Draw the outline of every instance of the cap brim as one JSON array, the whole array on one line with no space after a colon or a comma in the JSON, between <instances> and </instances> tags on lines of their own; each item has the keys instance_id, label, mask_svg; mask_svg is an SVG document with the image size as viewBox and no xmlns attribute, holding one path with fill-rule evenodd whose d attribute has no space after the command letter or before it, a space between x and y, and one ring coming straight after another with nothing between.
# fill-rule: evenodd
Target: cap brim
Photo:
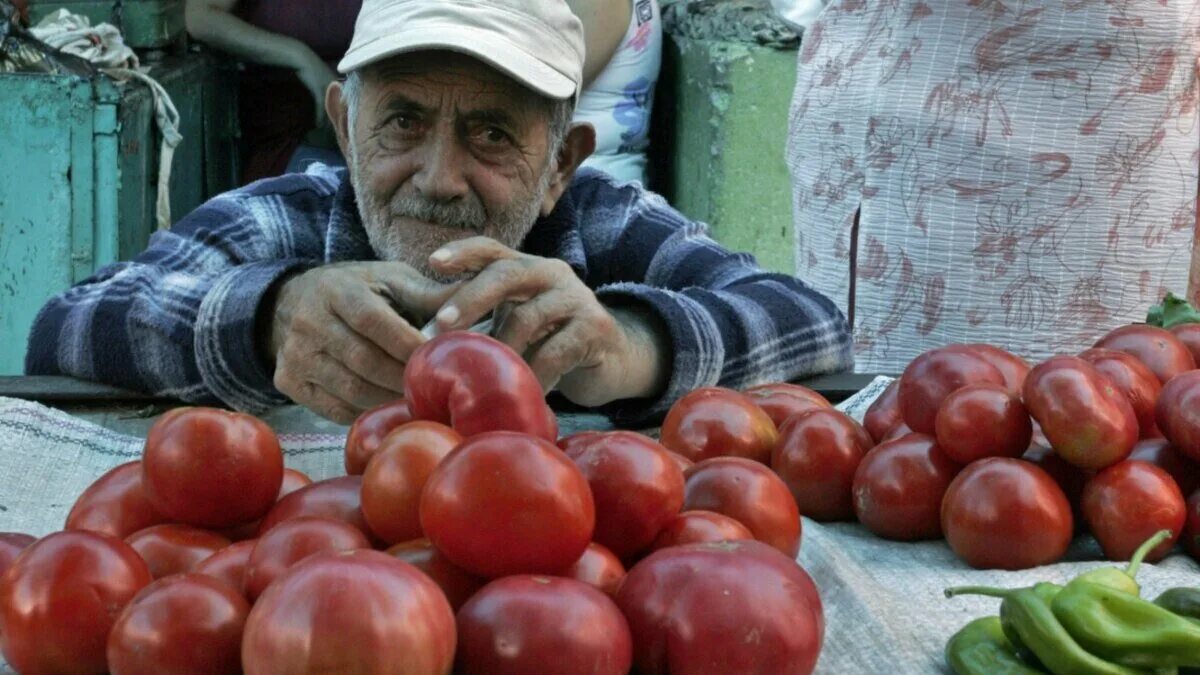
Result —
<instances>
[{"instance_id":1,"label":"cap brim","mask_svg":"<svg viewBox=\"0 0 1200 675\"><path fill-rule=\"evenodd\" d=\"M407 28L400 33L386 36L360 46L347 53L337 66L340 73L345 73L399 54L416 51L443 49L471 55L489 64L537 92L554 99L566 99L575 96L575 83L567 76L550 67L512 42L497 38L496 34L461 25L443 24Z\"/></svg>"}]
</instances>

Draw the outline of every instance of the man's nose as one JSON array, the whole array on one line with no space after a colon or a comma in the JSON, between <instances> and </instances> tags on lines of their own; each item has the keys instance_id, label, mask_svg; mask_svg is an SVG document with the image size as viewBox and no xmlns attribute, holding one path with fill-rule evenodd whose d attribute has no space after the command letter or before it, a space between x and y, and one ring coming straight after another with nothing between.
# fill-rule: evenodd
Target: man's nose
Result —
<instances>
[{"instance_id":1,"label":"man's nose","mask_svg":"<svg viewBox=\"0 0 1200 675\"><path fill-rule=\"evenodd\" d=\"M415 188L426 198L437 201L452 201L466 196L469 189L465 176L467 156L460 143L448 134L438 134L430 139L413 179Z\"/></svg>"}]
</instances>

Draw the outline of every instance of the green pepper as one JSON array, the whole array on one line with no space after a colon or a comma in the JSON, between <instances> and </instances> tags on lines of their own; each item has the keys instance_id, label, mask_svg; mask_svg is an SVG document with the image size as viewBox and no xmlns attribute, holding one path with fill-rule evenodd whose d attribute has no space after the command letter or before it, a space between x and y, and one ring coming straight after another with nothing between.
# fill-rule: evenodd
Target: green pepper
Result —
<instances>
[{"instance_id":1,"label":"green pepper","mask_svg":"<svg viewBox=\"0 0 1200 675\"><path fill-rule=\"evenodd\" d=\"M999 617L989 616L973 620L956 633L946 645L945 656L948 664L957 675L1035 675L1046 671L1028 665L1019 658L1015 648L1004 634Z\"/></svg>"},{"instance_id":2,"label":"green pepper","mask_svg":"<svg viewBox=\"0 0 1200 675\"><path fill-rule=\"evenodd\" d=\"M1200 620L1200 588L1192 587L1178 587L1163 591L1153 602L1157 605L1172 612L1176 615L1191 619Z\"/></svg>"},{"instance_id":3,"label":"green pepper","mask_svg":"<svg viewBox=\"0 0 1200 675\"><path fill-rule=\"evenodd\" d=\"M1052 584L1039 584L1033 588L1001 589L985 587L959 587L945 590L948 597L965 594L985 595L1003 598L1000 613L1003 632L1016 647L1025 646L1050 672L1062 675L1143 675L1146 671L1110 662L1087 651L1075 641L1055 616L1047 598L1057 598L1063 590Z\"/></svg>"},{"instance_id":4,"label":"green pepper","mask_svg":"<svg viewBox=\"0 0 1200 675\"><path fill-rule=\"evenodd\" d=\"M1117 589L1136 596L1140 595L1140 588L1136 581L1136 575L1145 556L1154 548L1171 536L1171 530L1160 530L1141 545L1134 553L1127 567L1123 570L1112 567L1105 567L1089 571L1077 577L1072 581L1083 581L1102 585Z\"/></svg>"},{"instance_id":5,"label":"green pepper","mask_svg":"<svg viewBox=\"0 0 1200 675\"><path fill-rule=\"evenodd\" d=\"M1151 668L1186 666L1200 666L1200 626L1157 605L1120 590L1078 578L1069 583L1051 602L1054 615L1078 643L1089 651L1107 660L1124 665Z\"/></svg>"}]
</instances>

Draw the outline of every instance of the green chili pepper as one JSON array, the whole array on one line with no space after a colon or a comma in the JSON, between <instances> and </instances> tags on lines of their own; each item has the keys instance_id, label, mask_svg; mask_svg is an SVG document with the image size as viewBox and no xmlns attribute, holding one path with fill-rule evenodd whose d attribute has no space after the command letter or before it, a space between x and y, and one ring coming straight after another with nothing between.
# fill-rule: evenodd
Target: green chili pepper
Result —
<instances>
[{"instance_id":1,"label":"green chili pepper","mask_svg":"<svg viewBox=\"0 0 1200 675\"><path fill-rule=\"evenodd\" d=\"M1142 675L1148 671L1117 664L1090 653L1076 642L1055 616L1047 598L1056 598L1064 591L1052 584L1039 584L1032 588L1002 589L982 587L966 587L946 589L947 597L965 594L986 595L1003 598L1000 613L1003 632L1015 646L1025 646L1050 672L1062 675Z\"/></svg>"},{"instance_id":2,"label":"green chili pepper","mask_svg":"<svg viewBox=\"0 0 1200 675\"><path fill-rule=\"evenodd\" d=\"M1135 551L1128 565L1124 570L1113 567L1105 567L1089 571L1077 577L1072 581L1084 581L1114 588L1136 596L1140 594L1140 588L1136 581L1136 575L1145 556L1154 548L1171 536L1171 530L1160 530L1146 541Z\"/></svg>"},{"instance_id":3,"label":"green chili pepper","mask_svg":"<svg viewBox=\"0 0 1200 675\"><path fill-rule=\"evenodd\" d=\"M1172 612L1177 615L1189 619L1200 620L1200 588L1192 587L1179 587L1165 590L1153 602L1157 605Z\"/></svg>"},{"instance_id":4,"label":"green chili pepper","mask_svg":"<svg viewBox=\"0 0 1200 675\"><path fill-rule=\"evenodd\" d=\"M1125 665L1152 668L1186 666L1200 666L1200 626L1157 605L1115 588L1089 582L1081 578L1071 581L1054 599L1051 606L1055 616L1081 646L1100 657Z\"/></svg>"},{"instance_id":5,"label":"green chili pepper","mask_svg":"<svg viewBox=\"0 0 1200 675\"><path fill-rule=\"evenodd\" d=\"M1004 635L999 616L980 617L969 623L956 633L946 645L945 656L948 664L957 675L1034 675L1045 671L1028 665L1019 658L1013 645Z\"/></svg>"}]
</instances>

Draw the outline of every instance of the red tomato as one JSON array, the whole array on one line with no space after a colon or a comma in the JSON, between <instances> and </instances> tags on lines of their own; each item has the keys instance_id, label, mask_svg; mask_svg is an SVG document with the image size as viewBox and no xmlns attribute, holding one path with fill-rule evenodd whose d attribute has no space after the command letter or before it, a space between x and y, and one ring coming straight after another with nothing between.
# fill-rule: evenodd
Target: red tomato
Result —
<instances>
[{"instance_id":1,"label":"red tomato","mask_svg":"<svg viewBox=\"0 0 1200 675\"><path fill-rule=\"evenodd\" d=\"M768 464L778 437L777 429L769 416L748 397L733 390L717 387L706 387L692 391L676 401L666 415L660 431L660 440L664 446L695 462L719 456L733 456L744 457Z\"/></svg>"},{"instance_id":2,"label":"red tomato","mask_svg":"<svg viewBox=\"0 0 1200 675\"><path fill-rule=\"evenodd\" d=\"M314 482L307 475L295 469L285 468L283 474L283 478L279 493L276 501ZM261 519L249 523L222 530L218 533L234 542L238 542L253 539L257 536L262 523Z\"/></svg>"},{"instance_id":3,"label":"red tomato","mask_svg":"<svg viewBox=\"0 0 1200 675\"><path fill-rule=\"evenodd\" d=\"M1176 325L1169 329L1187 348L1192 355L1195 362L1200 366L1200 323L1187 323Z\"/></svg>"},{"instance_id":4,"label":"red tomato","mask_svg":"<svg viewBox=\"0 0 1200 675\"><path fill-rule=\"evenodd\" d=\"M167 519L203 528L226 528L253 521L264 516L275 502L282 484L283 468L282 452L276 435L264 422L250 415L209 408L176 408L162 415L149 430L143 456L143 484L147 498Z\"/></svg>"},{"instance_id":5,"label":"red tomato","mask_svg":"<svg viewBox=\"0 0 1200 675\"><path fill-rule=\"evenodd\" d=\"M588 443L592 439L606 432L594 430L585 430L561 438L557 440L556 445L566 453L574 447Z\"/></svg>"},{"instance_id":6,"label":"red tomato","mask_svg":"<svg viewBox=\"0 0 1200 675\"><path fill-rule=\"evenodd\" d=\"M899 407L899 378L891 382L879 396L869 406L863 418L863 425L876 443L881 442L888 434L892 430L903 423Z\"/></svg>"},{"instance_id":7,"label":"red tomato","mask_svg":"<svg viewBox=\"0 0 1200 675\"><path fill-rule=\"evenodd\" d=\"M366 522L361 509L362 476L344 476L315 482L296 491L281 499L271 510L263 520L258 532L259 537L278 524L288 519L303 516L318 516L341 520L357 528L370 539L374 536Z\"/></svg>"},{"instance_id":8,"label":"red tomato","mask_svg":"<svg viewBox=\"0 0 1200 675\"><path fill-rule=\"evenodd\" d=\"M1200 462L1200 369L1179 375L1162 387L1156 407L1156 419L1160 430L1174 448L1191 460Z\"/></svg>"},{"instance_id":9,"label":"red tomato","mask_svg":"<svg viewBox=\"0 0 1200 675\"><path fill-rule=\"evenodd\" d=\"M819 521L853 520L854 514L850 491L855 471L862 457L875 444L867 431L853 419L833 408L813 410L791 417L780 431L780 440L773 454L772 467L789 488L801 514Z\"/></svg>"},{"instance_id":10,"label":"red tomato","mask_svg":"<svg viewBox=\"0 0 1200 675\"><path fill-rule=\"evenodd\" d=\"M1146 461L1163 469L1174 478L1182 493L1187 496L1200 487L1200 463L1195 462L1178 451L1164 438L1152 438L1139 441L1127 459Z\"/></svg>"},{"instance_id":11,"label":"red tomato","mask_svg":"<svg viewBox=\"0 0 1200 675\"><path fill-rule=\"evenodd\" d=\"M1077 530L1082 530L1085 525L1081 508L1081 499L1083 488L1089 478L1094 475L1093 471L1080 468L1069 463L1047 446L1036 446L1029 449L1021 458L1036 465L1048 474L1063 491L1071 506L1074 524Z\"/></svg>"},{"instance_id":12,"label":"red tomato","mask_svg":"<svg viewBox=\"0 0 1200 675\"><path fill-rule=\"evenodd\" d=\"M1024 381L1031 368L1027 361L1020 357L1003 349L984 343L972 343L964 345L974 350L982 357L994 366L1002 373L1005 389L1015 396L1020 396L1023 388Z\"/></svg>"},{"instance_id":13,"label":"red tomato","mask_svg":"<svg viewBox=\"0 0 1200 675\"><path fill-rule=\"evenodd\" d=\"M694 462L680 454L671 450L666 450L667 454L681 471L685 472L693 466L694 466Z\"/></svg>"},{"instance_id":14,"label":"red tomato","mask_svg":"<svg viewBox=\"0 0 1200 675\"><path fill-rule=\"evenodd\" d=\"M531 434L552 443L557 439L557 420L545 401L539 381L524 360L508 346L485 335L462 331L441 334L424 344L413 353L405 369L405 396L416 418L448 424L465 437L491 431L511 431Z\"/></svg>"},{"instance_id":15,"label":"red tomato","mask_svg":"<svg viewBox=\"0 0 1200 675\"><path fill-rule=\"evenodd\" d=\"M823 609L816 587L806 572L792 559L755 540L684 545L656 551L633 567L618 591L616 602L628 620L633 635L635 672L646 674L707 675L714 673L811 673L818 659L824 635Z\"/></svg>"},{"instance_id":16,"label":"red tomato","mask_svg":"<svg viewBox=\"0 0 1200 675\"><path fill-rule=\"evenodd\" d=\"M624 675L629 672L632 659L632 642L627 622L611 599L590 585L567 578L519 575L490 582L464 605L457 615L459 642L454 671L463 675L524 675L528 673L572 675L583 673L598 675Z\"/></svg>"},{"instance_id":17,"label":"red tomato","mask_svg":"<svg viewBox=\"0 0 1200 675\"><path fill-rule=\"evenodd\" d=\"M866 454L859 466L853 479L852 492L856 515L866 528L882 538L906 541L940 538L942 534L940 515L941 503L946 490L961 466L952 461L937 445L935 440L928 435L913 433L902 438L880 444Z\"/></svg>"},{"instance_id":18,"label":"red tomato","mask_svg":"<svg viewBox=\"0 0 1200 675\"><path fill-rule=\"evenodd\" d=\"M357 550L343 553L321 552L294 566L257 600L247 620L242 645L242 664L246 675L274 675L282 673L384 673L447 674L453 664L456 643L454 613L436 584L412 566L378 551Z\"/></svg>"},{"instance_id":19,"label":"red tomato","mask_svg":"<svg viewBox=\"0 0 1200 675\"><path fill-rule=\"evenodd\" d=\"M130 535L125 541L145 560L153 577L157 579L170 575L192 571L198 564L218 551L229 546L231 542L218 534L185 525L163 524L150 527Z\"/></svg>"},{"instance_id":20,"label":"red tomato","mask_svg":"<svg viewBox=\"0 0 1200 675\"><path fill-rule=\"evenodd\" d=\"M378 449L380 442L393 430L413 420L413 416L406 401L401 398L368 410L359 415L352 425L348 433L344 453L344 464L347 475L360 475L364 472L369 461Z\"/></svg>"},{"instance_id":21,"label":"red tomato","mask_svg":"<svg viewBox=\"0 0 1200 675\"><path fill-rule=\"evenodd\" d=\"M1140 436L1145 439L1159 435L1155 420L1155 407L1162 385L1153 372L1139 360L1130 354L1109 349L1093 348L1080 353L1080 357L1090 363L1101 373L1106 376L1125 394L1131 405L1138 420Z\"/></svg>"},{"instance_id":22,"label":"red tomato","mask_svg":"<svg viewBox=\"0 0 1200 675\"><path fill-rule=\"evenodd\" d=\"M719 513L701 510L683 511L662 530L652 546L653 551L674 546L697 543L740 540L753 540L755 535L739 521Z\"/></svg>"},{"instance_id":23,"label":"red tomato","mask_svg":"<svg viewBox=\"0 0 1200 675\"><path fill-rule=\"evenodd\" d=\"M628 559L647 548L665 525L678 513L683 502L684 486L683 473L661 445L646 436L630 431L613 431L591 438L587 443L579 444L567 452L588 482L595 503L596 519L593 540L603 545L620 558Z\"/></svg>"},{"instance_id":24,"label":"red tomato","mask_svg":"<svg viewBox=\"0 0 1200 675\"><path fill-rule=\"evenodd\" d=\"M222 581L200 574L180 574L161 579L141 590L125 608L117 619L107 640L108 666L113 675L180 675L241 672L240 648L243 630L250 606L240 593Z\"/></svg>"},{"instance_id":25,"label":"red tomato","mask_svg":"<svg viewBox=\"0 0 1200 675\"><path fill-rule=\"evenodd\" d=\"M64 529L92 531L110 535L122 539L135 532L167 520L148 500L143 489L141 461L133 461L116 467L105 473L88 487L77 499L66 520Z\"/></svg>"},{"instance_id":26,"label":"red tomato","mask_svg":"<svg viewBox=\"0 0 1200 675\"><path fill-rule=\"evenodd\" d=\"M915 432L901 421L901 422L888 431L885 435L876 445L901 438Z\"/></svg>"},{"instance_id":27,"label":"red tomato","mask_svg":"<svg viewBox=\"0 0 1200 675\"><path fill-rule=\"evenodd\" d=\"M754 386L742 391L747 396L766 413L777 427L782 426L787 419L793 415L817 408L832 408L830 402L823 396L810 388L790 383L773 383Z\"/></svg>"},{"instance_id":28,"label":"red tomato","mask_svg":"<svg viewBox=\"0 0 1200 675\"><path fill-rule=\"evenodd\" d=\"M251 601L257 599L269 585L296 563L318 552L331 551L348 551L358 549L370 548L370 544L358 529L342 521L329 518L307 516L288 519L263 534L252 549L245 568L242 590Z\"/></svg>"},{"instance_id":29,"label":"red tomato","mask_svg":"<svg viewBox=\"0 0 1200 675\"><path fill-rule=\"evenodd\" d=\"M1185 550L1193 559L1200 561L1200 490L1192 493L1186 503L1187 514L1181 541Z\"/></svg>"},{"instance_id":30,"label":"red tomato","mask_svg":"<svg viewBox=\"0 0 1200 675\"><path fill-rule=\"evenodd\" d=\"M975 568L1017 570L1053 563L1064 555L1071 541L1074 527L1070 502L1051 476L1031 462L1011 458L991 457L971 463L954 478L946 492L941 505L941 525L950 548L968 564Z\"/></svg>"},{"instance_id":31,"label":"red tomato","mask_svg":"<svg viewBox=\"0 0 1200 675\"><path fill-rule=\"evenodd\" d=\"M570 565L584 552L595 527L595 506L586 478L558 447L537 437L511 432L493 432L470 437L440 463L428 480L420 502L420 520L427 537L451 561L471 573L490 578L525 573L553 573Z\"/></svg>"},{"instance_id":32,"label":"red tomato","mask_svg":"<svg viewBox=\"0 0 1200 675\"><path fill-rule=\"evenodd\" d=\"M1094 346L1129 353L1145 364L1164 384L1176 375L1197 368L1196 363L1187 347L1171 332L1163 328L1142 324L1132 324L1118 327L1101 338Z\"/></svg>"},{"instance_id":33,"label":"red tomato","mask_svg":"<svg viewBox=\"0 0 1200 675\"><path fill-rule=\"evenodd\" d=\"M683 509L713 511L737 520L753 533L754 538L770 545L793 558L799 553L801 542L801 524L799 511L786 483L767 467L754 461L738 457L718 457L697 463L686 475Z\"/></svg>"},{"instance_id":34,"label":"red tomato","mask_svg":"<svg viewBox=\"0 0 1200 675\"><path fill-rule=\"evenodd\" d=\"M389 545L422 537L418 509L421 493L427 479L437 465L462 441L462 437L452 429L436 422L419 421L400 426L381 441L377 452L364 471L361 496L362 513L371 531L380 539Z\"/></svg>"},{"instance_id":35,"label":"red tomato","mask_svg":"<svg viewBox=\"0 0 1200 675\"><path fill-rule=\"evenodd\" d=\"M121 540L108 535L84 531L66 531L49 535L29 546L0 579L0 650L10 667L26 675L49 673L107 673L105 649L107 636L119 613L135 594L153 580L148 569L136 552Z\"/></svg>"},{"instance_id":36,"label":"red tomato","mask_svg":"<svg viewBox=\"0 0 1200 675\"><path fill-rule=\"evenodd\" d=\"M193 571L198 574L208 575L226 583L231 587L241 592L244 587L244 577L251 553L258 540L254 539L237 542L213 554L196 565Z\"/></svg>"},{"instance_id":37,"label":"red tomato","mask_svg":"<svg viewBox=\"0 0 1200 675\"><path fill-rule=\"evenodd\" d=\"M926 351L910 362L899 379L899 405L903 420L914 431L927 434L935 433L935 418L944 398L957 389L969 384L985 383L1004 384L1004 374L974 349L965 345L950 345Z\"/></svg>"},{"instance_id":38,"label":"red tomato","mask_svg":"<svg viewBox=\"0 0 1200 675\"><path fill-rule=\"evenodd\" d=\"M465 571L452 563L434 547L428 539L422 538L413 541L397 544L387 549L387 553L415 567L424 573L438 585L445 594L453 610L457 612L459 608L485 584L486 580Z\"/></svg>"},{"instance_id":39,"label":"red tomato","mask_svg":"<svg viewBox=\"0 0 1200 675\"><path fill-rule=\"evenodd\" d=\"M1081 358L1070 356L1056 356L1036 366L1027 377L1023 397L1028 411L1038 423L1054 450L1067 461L1082 468L1099 469L1120 461L1128 456L1138 438L1139 432L1137 420L1129 401L1113 382Z\"/></svg>"},{"instance_id":40,"label":"red tomato","mask_svg":"<svg viewBox=\"0 0 1200 675\"><path fill-rule=\"evenodd\" d=\"M1082 497L1082 510L1089 529L1100 544L1106 558L1118 561L1129 560L1136 549L1159 530L1166 529L1172 531L1172 537L1146 554L1145 561L1154 562L1166 556L1181 534L1186 518L1185 501L1175 481L1161 468L1140 460L1126 460L1102 470L1086 483Z\"/></svg>"},{"instance_id":41,"label":"red tomato","mask_svg":"<svg viewBox=\"0 0 1200 675\"><path fill-rule=\"evenodd\" d=\"M594 542L589 544L578 560L570 566L555 575L572 579L585 583L597 588L609 596L614 596L619 585L625 576L626 570L620 559L608 549Z\"/></svg>"},{"instance_id":42,"label":"red tomato","mask_svg":"<svg viewBox=\"0 0 1200 675\"><path fill-rule=\"evenodd\" d=\"M1032 435L1032 423L1026 407L1002 385L990 384L976 384L960 388L945 398L937 414L935 425L937 445L952 459L961 465L987 457L1020 457L1029 447Z\"/></svg>"},{"instance_id":43,"label":"red tomato","mask_svg":"<svg viewBox=\"0 0 1200 675\"><path fill-rule=\"evenodd\" d=\"M16 557L37 540L31 535L20 533L9 533L0 533L0 577L9 568Z\"/></svg>"}]
</instances>

